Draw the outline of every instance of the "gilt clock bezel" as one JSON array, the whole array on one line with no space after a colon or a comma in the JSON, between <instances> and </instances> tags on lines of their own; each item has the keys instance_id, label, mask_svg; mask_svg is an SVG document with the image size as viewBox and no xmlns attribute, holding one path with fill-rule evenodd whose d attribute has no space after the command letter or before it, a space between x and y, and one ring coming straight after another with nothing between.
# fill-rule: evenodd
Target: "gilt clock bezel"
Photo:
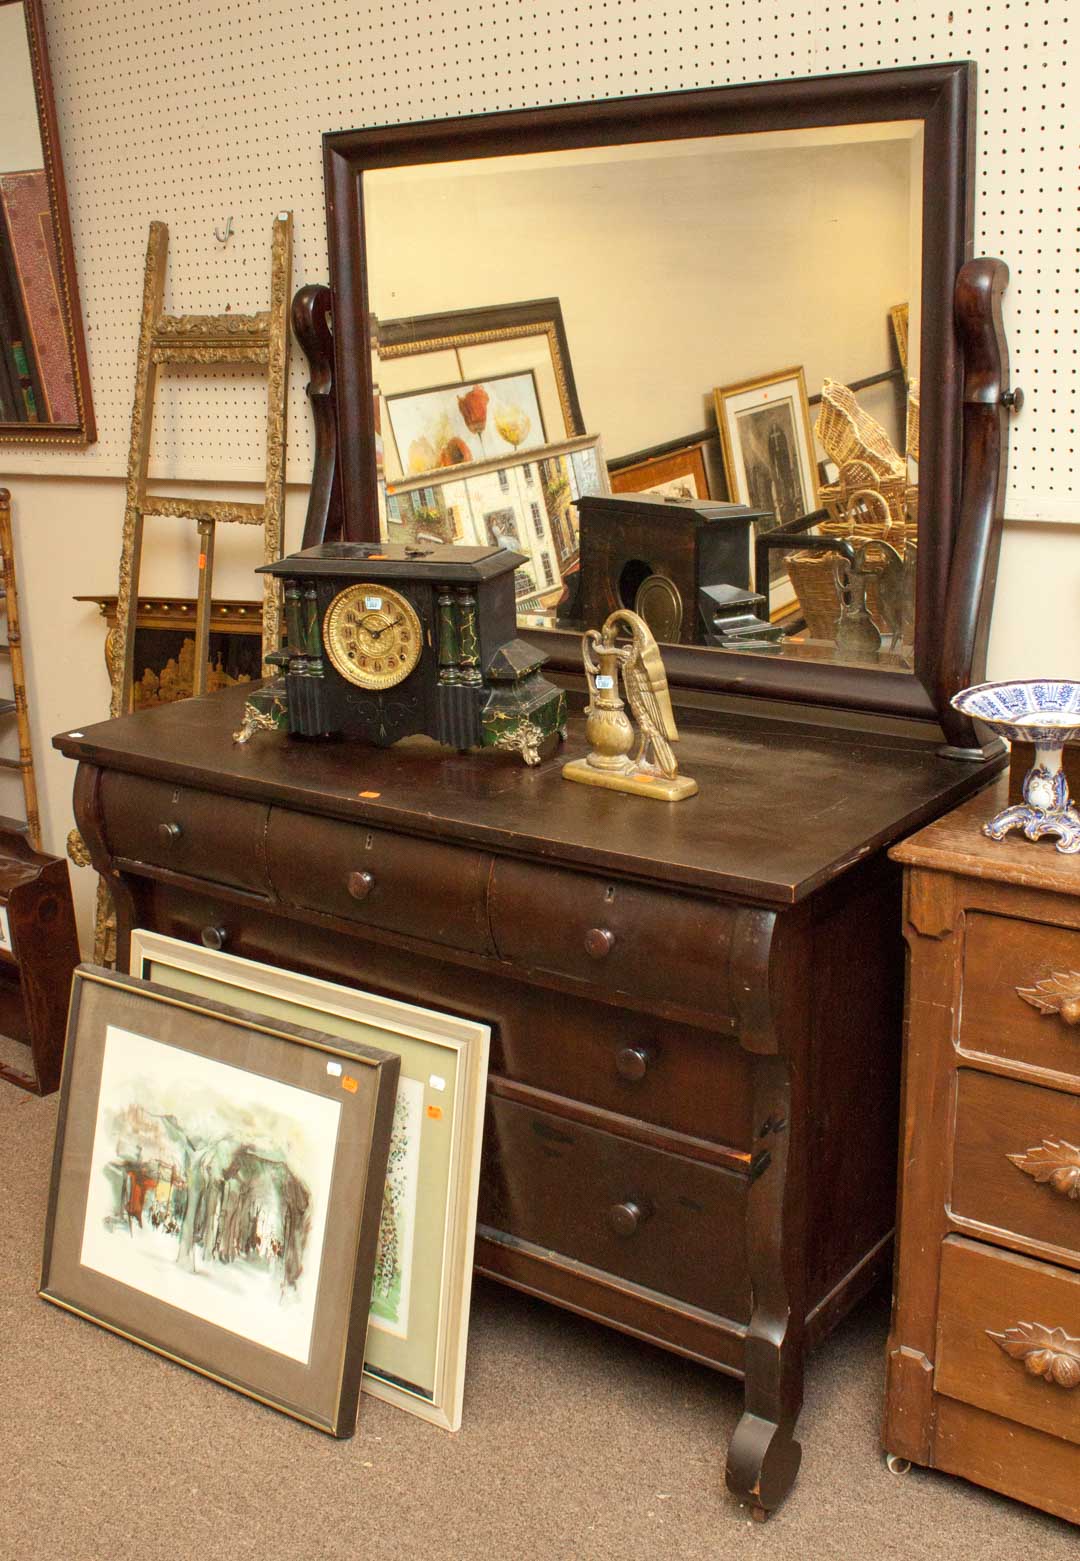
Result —
<instances>
[{"instance_id":1,"label":"gilt clock bezel","mask_svg":"<svg viewBox=\"0 0 1080 1561\"><path fill-rule=\"evenodd\" d=\"M403 594L382 582L363 581L350 584L336 594L326 610L323 623L323 638L331 664L346 681L367 692L378 692L397 687L413 673L421 660L424 643L422 624L414 606ZM385 673L369 673L350 661L345 648L342 628L338 620L343 612L357 600L366 595L377 595L385 601L390 600L404 616L414 652L407 665Z\"/></svg>"}]
</instances>

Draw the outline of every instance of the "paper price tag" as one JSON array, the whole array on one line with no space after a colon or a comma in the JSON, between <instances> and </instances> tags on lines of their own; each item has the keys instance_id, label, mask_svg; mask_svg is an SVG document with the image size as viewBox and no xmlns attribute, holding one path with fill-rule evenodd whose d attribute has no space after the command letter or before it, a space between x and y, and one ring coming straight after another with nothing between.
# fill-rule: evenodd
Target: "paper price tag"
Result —
<instances>
[{"instance_id":1,"label":"paper price tag","mask_svg":"<svg viewBox=\"0 0 1080 1561\"><path fill-rule=\"evenodd\" d=\"M369 611L377 611L381 609L383 604L383 600L381 596L369 596L364 599L365 609Z\"/></svg>"},{"instance_id":2,"label":"paper price tag","mask_svg":"<svg viewBox=\"0 0 1080 1561\"><path fill-rule=\"evenodd\" d=\"M333 1077L339 1077L343 1073L342 1064L336 1061L331 1060L327 1062L326 1068L327 1074Z\"/></svg>"},{"instance_id":3,"label":"paper price tag","mask_svg":"<svg viewBox=\"0 0 1080 1561\"><path fill-rule=\"evenodd\" d=\"M610 675L604 674L600 674L595 677L595 682L597 689L604 690L610 690L614 688L614 678Z\"/></svg>"}]
</instances>

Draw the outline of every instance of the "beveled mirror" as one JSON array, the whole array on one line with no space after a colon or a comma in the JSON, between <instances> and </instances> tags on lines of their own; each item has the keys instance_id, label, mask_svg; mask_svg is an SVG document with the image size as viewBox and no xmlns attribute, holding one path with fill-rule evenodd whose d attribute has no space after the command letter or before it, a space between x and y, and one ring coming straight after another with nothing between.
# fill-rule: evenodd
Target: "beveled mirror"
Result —
<instances>
[{"instance_id":1,"label":"beveled mirror","mask_svg":"<svg viewBox=\"0 0 1080 1561\"><path fill-rule=\"evenodd\" d=\"M0 53L4 61L4 93L0 108L0 441L84 445L96 438L67 202L40 0L0 0Z\"/></svg>"},{"instance_id":2,"label":"beveled mirror","mask_svg":"<svg viewBox=\"0 0 1080 1561\"><path fill-rule=\"evenodd\" d=\"M956 277L970 250L974 66L960 63L590 103L336 133L324 137L343 533L346 538L505 543L529 558L519 575L519 623L558 667L578 671L582 602L598 569L611 599L656 613L672 685L792 698L925 718L940 713L947 618L963 617L977 651L993 572L989 531L958 615L948 597L960 518L962 365L953 315ZM569 418L545 357L491 333L464 353L424 322L494 314L540 298L557 304L576 391L577 423ZM689 586L677 584L675 533L729 530L739 542L706 568L699 540ZM657 497L608 499L607 463L623 472L637 460L668 475ZM750 634L710 633L740 595ZM694 478L670 479L672 451L699 450ZM702 501L702 484L753 512L753 520ZM410 321L425 350L401 359Z\"/></svg>"}]
</instances>

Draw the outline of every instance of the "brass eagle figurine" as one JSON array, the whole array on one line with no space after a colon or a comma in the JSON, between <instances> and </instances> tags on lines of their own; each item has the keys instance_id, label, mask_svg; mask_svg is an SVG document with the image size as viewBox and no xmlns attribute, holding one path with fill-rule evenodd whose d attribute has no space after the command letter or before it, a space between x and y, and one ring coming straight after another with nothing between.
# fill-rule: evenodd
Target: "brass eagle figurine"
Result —
<instances>
[{"instance_id":1,"label":"brass eagle figurine","mask_svg":"<svg viewBox=\"0 0 1080 1561\"><path fill-rule=\"evenodd\" d=\"M566 779L669 801L681 800L697 793L697 782L679 773L672 745L678 740L664 665L657 642L643 618L622 607L609 615L600 631L590 630L583 636L583 662L591 698L586 709L586 735L592 747L587 757L567 763L562 770ZM618 690L619 674L638 732L626 713Z\"/></svg>"}]
</instances>

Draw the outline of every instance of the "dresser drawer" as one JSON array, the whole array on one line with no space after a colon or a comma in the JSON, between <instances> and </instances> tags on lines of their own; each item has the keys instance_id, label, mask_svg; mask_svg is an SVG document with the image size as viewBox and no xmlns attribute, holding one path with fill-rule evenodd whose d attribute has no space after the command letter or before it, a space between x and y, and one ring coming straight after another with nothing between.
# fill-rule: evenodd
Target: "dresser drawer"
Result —
<instances>
[{"instance_id":1,"label":"dresser drawer","mask_svg":"<svg viewBox=\"0 0 1080 1561\"><path fill-rule=\"evenodd\" d=\"M1080 931L980 912L969 912L965 919L962 1008L959 1035L961 1047L967 1050L1080 1077ZM1039 983L1055 980L1062 977L1061 992L1039 991Z\"/></svg>"},{"instance_id":2,"label":"dresser drawer","mask_svg":"<svg viewBox=\"0 0 1080 1561\"><path fill-rule=\"evenodd\" d=\"M735 1041L694 1027L520 983L503 1010L492 1037L491 1069L525 1084L696 1137L714 1140L739 1149L749 1149L753 1136L751 1059Z\"/></svg>"},{"instance_id":3,"label":"dresser drawer","mask_svg":"<svg viewBox=\"0 0 1080 1561\"><path fill-rule=\"evenodd\" d=\"M1080 1276L1056 1266L1008 1254L952 1236L943 1243L934 1388L938 1392L1075 1444L1080 1442Z\"/></svg>"},{"instance_id":4,"label":"dresser drawer","mask_svg":"<svg viewBox=\"0 0 1080 1561\"><path fill-rule=\"evenodd\" d=\"M714 1016L730 1016L732 1010L728 964L736 912L714 902L618 882L582 873L499 859L492 874L491 929L499 956L523 967L549 971L631 995L636 1002L660 1002L707 1012Z\"/></svg>"},{"instance_id":5,"label":"dresser drawer","mask_svg":"<svg viewBox=\"0 0 1080 1561\"><path fill-rule=\"evenodd\" d=\"M264 838L269 808L257 803L218 795L114 771L102 772L100 797L109 851L114 856L265 895L270 891L265 871Z\"/></svg>"},{"instance_id":6,"label":"dresser drawer","mask_svg":"<svg viewBox=\"0 0 1080 1561\"><path fill-rule=\"evenodd\" d=\"M748 1178L742 1174L700 1164L510 1100L489 1098L478 1218L482 1224L738 1322L749 1320L750 1293L745 1254L744 1223Z\"/></svg>"},{"instance_id":7,"label":"dresser drawer","mask_svg":"<svg viewBox=\"0 0 1080 1561\"><path fill-rule=\"evenodd\" d=\"M964 1068L958 1072L958 1106L951 1205L955 1215L977 1221L1010 1235L1020 1236L1057 1248L1080 1264L1080 1097Z\"/></svg>"},{"instance_id":8,"label":"dresser drawer","mask_svg":"<svg viewBox=\"0 0 1080 1561\"><path fill-rule=\"evenodd\" d=\"M271 812L267 837L268 870L275 893L287 904L471 952L491 952L486 905L490 857L469 849L275 808Z\"/></svg>"}]
</instances>

